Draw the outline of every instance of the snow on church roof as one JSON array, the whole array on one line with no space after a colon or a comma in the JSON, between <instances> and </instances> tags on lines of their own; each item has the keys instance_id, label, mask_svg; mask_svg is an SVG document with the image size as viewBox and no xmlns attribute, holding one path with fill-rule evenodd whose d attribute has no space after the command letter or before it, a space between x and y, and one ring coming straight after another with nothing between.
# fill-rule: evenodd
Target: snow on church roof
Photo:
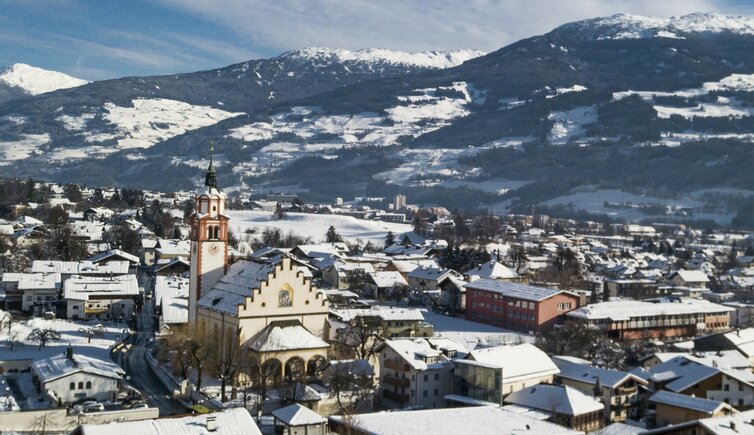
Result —
<instances>
[{"instance_id":1,"label":"snow on church roof","mask_svg":"<svg viewBox=\"0 0 754 435\"><path fill-rule=\"evenodd\" d=\"M251 297L253 289L258 289L262 282L266 280L269 274L274 272L275 265L242 260L235 263L229 267L228 271L216 285L197 302L198 305L213 310L235 315L237 314L238 306L244 304L246 297Z\"/></svg>"},{"instance_id":2,"label":"snow on church roof","mask_svg":"<svg viewBox=\"0 0 754 435\"><path fill-rule=\"evenodd\" d=\"M311 349L328 348L330 345L314 335L310 332L297 320L287 320L283 321L273 321L248 344L248 347L257 352L267 352L282 351L302 349Z\"/></svg>"}]
</instances>

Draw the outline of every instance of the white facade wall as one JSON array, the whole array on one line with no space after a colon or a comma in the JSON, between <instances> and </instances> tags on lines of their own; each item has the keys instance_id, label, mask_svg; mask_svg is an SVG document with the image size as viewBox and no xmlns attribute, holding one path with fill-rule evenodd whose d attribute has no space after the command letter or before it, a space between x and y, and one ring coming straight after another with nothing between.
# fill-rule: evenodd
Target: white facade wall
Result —
<instances>
[{"instance_id":1,"label":"white facade wall","mask_svg":"<svg viewBox=\"0 0 754 435\"><path fill-rule=\"evenodd\" d=\"M53 380L44 384L44 390L48 390L52 391L66 403L73 402L85 398L89 398L101 401L112 400L117 390L117 380L115 379L82 372L79 372ZM87 382L90 382L90 388L87 388Z\"/></svg>"},{"instance_id":2,"label":"white facade wall","mask_svg":"<svg viewBox=\"0 0 754 435\"><path fill-rule=\"evenodd\" d=\"M734 407L742 407L747 408L754 405L754 388L746 384L724 374L722 375L722 390L709 390L707 393L707 399L722 401L727 403Z\"/></svg>"}]
</instances>

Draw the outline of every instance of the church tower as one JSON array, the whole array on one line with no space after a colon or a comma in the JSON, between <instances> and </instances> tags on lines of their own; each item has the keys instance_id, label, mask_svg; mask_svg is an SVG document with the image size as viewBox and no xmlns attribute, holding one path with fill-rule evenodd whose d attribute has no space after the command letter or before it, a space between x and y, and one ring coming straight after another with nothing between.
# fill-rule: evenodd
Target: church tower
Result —
<instances>
[{"instance_id":1,"label":"church tower","mask_svg":"<svg viewBox=\"0 0 754 435\"><path fill-rule=\"evenodd\" d=\"M205 294L223 277L227 270L228 246L228 218L225 214L226 196L217 186L216 172L213 166L212 148L211 147L209 167L205 179L204 187L198 190L195 195L195 208L190 218L190 238L191 244L190 267L189 306L189 324L195 324L196 318L196 303Z\"/></svg>"}]
</instances>

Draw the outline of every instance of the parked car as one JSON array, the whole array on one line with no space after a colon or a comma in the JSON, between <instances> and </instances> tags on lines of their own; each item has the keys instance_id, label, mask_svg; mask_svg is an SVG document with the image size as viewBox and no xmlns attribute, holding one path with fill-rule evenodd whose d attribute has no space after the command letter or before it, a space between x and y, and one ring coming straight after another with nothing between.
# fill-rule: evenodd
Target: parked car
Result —
<instances>
[{"instance_id":1,"label":"parked car","mask_svg":"<svg viewBox=\"0 0 754 435\"><path fill-rule=\"evenodd\" d=\"M87 413L94 412L99 412L104 411L104 406L100 403L98 403L94 402L96 403L85 404L83 407L83 412Z\"/></svg>"}]
</instances>

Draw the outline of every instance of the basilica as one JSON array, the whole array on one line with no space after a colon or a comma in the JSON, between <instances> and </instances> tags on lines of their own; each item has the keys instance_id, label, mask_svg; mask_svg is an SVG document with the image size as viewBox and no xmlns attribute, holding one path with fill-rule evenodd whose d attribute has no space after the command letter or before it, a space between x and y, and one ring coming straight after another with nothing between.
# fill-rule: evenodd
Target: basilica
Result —
<instances>
[{"instance_id":1,"label":"basilica","mask_svg":"<svg viewBox=\"0 0 754 435\"><path fill-rule=\"evenodd\" d=\"M273 382L288 377L294 373L314 375L326 364L329 345L324 339L325 324L330 309L324 293L313 286L301 268L284 256L275 261L261 263L243 259L229 265L228 256L229 217L225 214L226 196L218 187L216 173L211 158L204 185L195 195L195 209L190 218L191 260L189 302L189 323L191 328L212 334L225 346L229 339L250 357L252 364L258 364Z\"/></svg>"}]
</instances>

